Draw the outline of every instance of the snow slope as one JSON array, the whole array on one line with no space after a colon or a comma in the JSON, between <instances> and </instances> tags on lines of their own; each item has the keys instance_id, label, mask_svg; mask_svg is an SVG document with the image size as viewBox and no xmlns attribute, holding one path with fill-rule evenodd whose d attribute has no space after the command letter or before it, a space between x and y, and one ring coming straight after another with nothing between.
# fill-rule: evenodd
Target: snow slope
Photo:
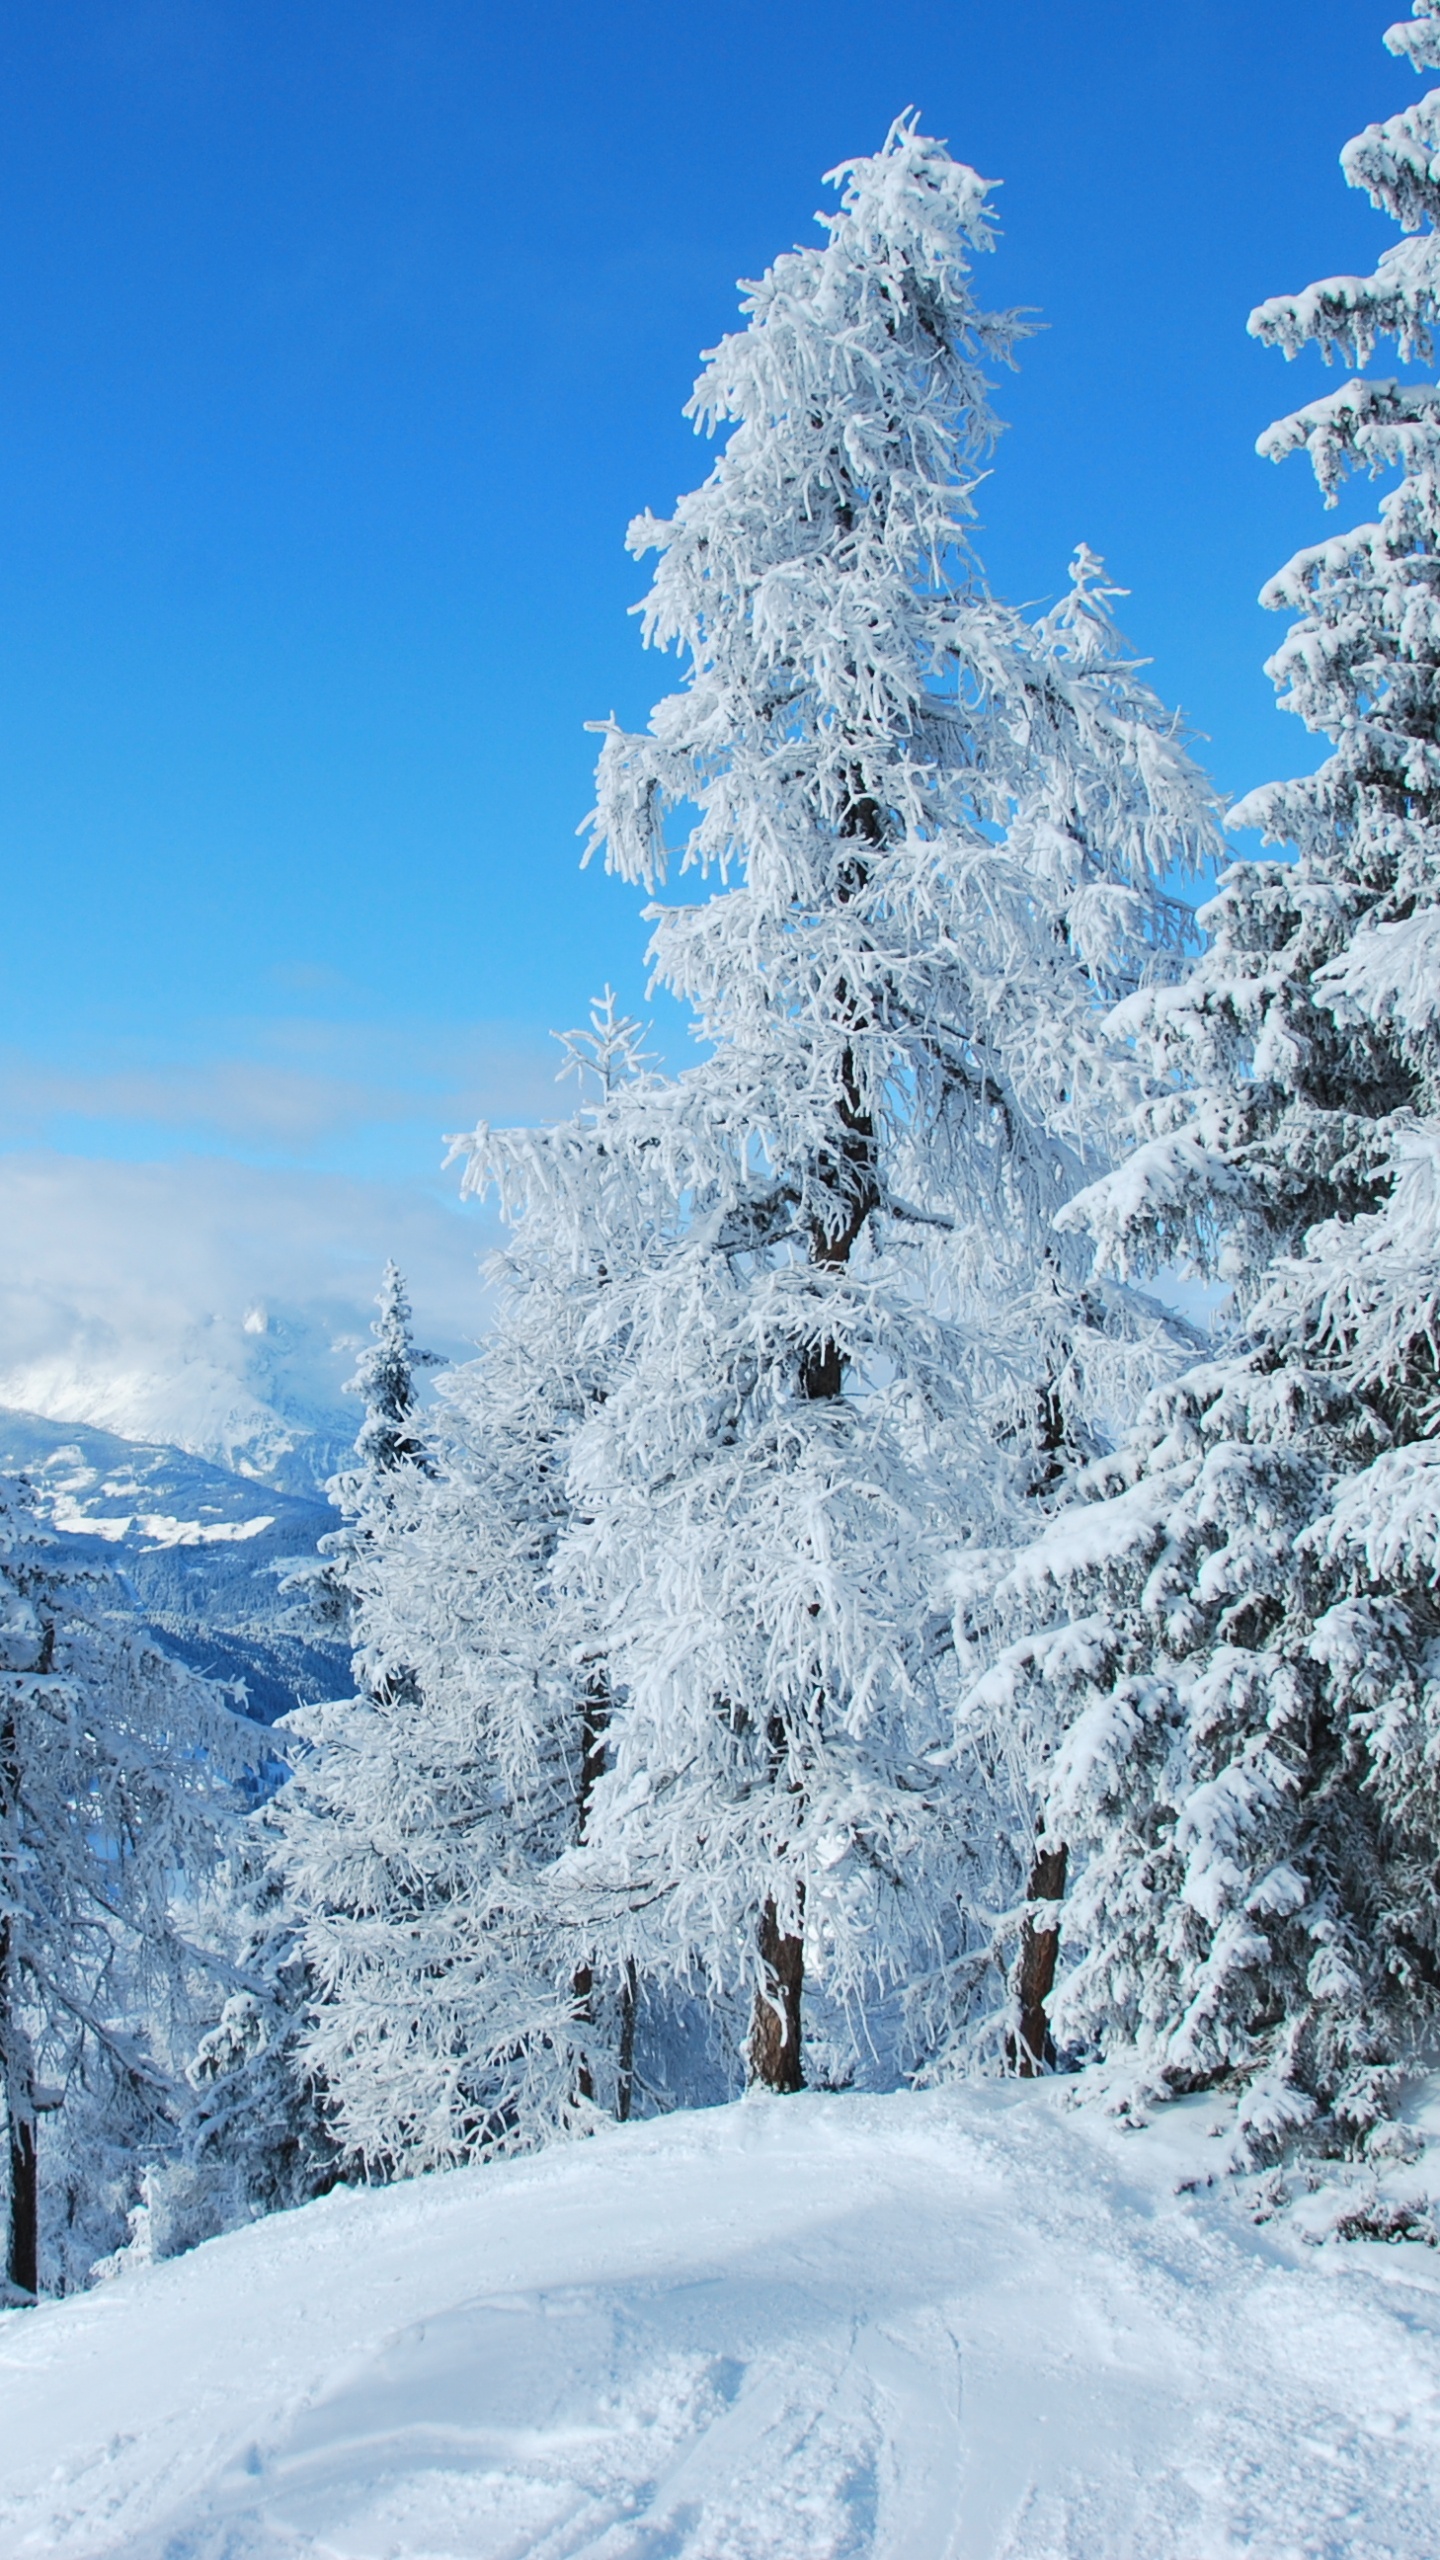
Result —
<instances>
[{"instance_id":1,"label":"snow slope","mask_svg":"<svg viewBox=\"0 0 1440 2560\"><path fill-rule=\"evenodd\" d=\"M1416 2244L1302 2246L1259 2231L1210 2194L1176 2194L1177 2174L1204 2140L1204 2101L1128 2137L1067 2109L1057 2083L895 2096L769 2098L633 2126L532 2159L369 2193L345 2192L60 2304L0 2319L0 2554L124 2555L134 2560L859 2560L1214 2560L1243 2553L1255 2560L1434 2560L1440 2447L1440 2259Z\"/></svg>"}]
</instances>

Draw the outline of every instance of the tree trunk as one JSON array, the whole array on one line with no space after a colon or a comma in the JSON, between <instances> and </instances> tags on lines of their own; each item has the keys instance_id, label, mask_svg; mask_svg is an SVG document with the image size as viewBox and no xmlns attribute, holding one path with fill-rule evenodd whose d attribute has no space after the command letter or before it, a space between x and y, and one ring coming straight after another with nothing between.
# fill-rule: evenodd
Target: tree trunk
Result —
<instances>
[{"instance_id":1,"label":"tree trunk","mask_svg":"<svg viewBox=\"0 0 1440 2560\"><path fill-rule=\"evenodd\" d=\"M11 2289L33 2300L38 2294L38 2159L35 2115L19 2111L12 2092L10 2096L9 2146L9 2205L7 2273Z\"/></svg>"},{"instance_id":2,"label":"tree trunk","mask_svg":"<svg viewBox=\"0 0 1440 2560\"><path fill-rule=\"evenodd\" d=\"M627 1959L622 1982L620 2028L618 2041L616 2111L618 2122L628 2122L631 2112L634 2088L634 2053L637 2000L637 1979L634 1959Z\"/></svg>"},{"instance_id":3,"label":"tree trunk","mask_svg":"<svg viewBox=\"0 0 1440 2560\"><path fill-rule=\"evenodd\" d=\"M8 2224L6 2271L11 2288L33 2298L38 2292L38 2171L34 2070L29 2042L17 2013L14 1947L11 1922L0 1923L0 2070L7 2121L9 2157Z\"/></svg>"},{"instance_id":4,"label":"tree trunk","mask_svg":"<svg viewBox=\"0 0 1440 2560\"><path fill-rule=\"evenodd\" d=\"M1032 1497L1040 1497L1053 1492L1064 1479L1068 1437L1066 1417L1059 1382L1051 1375L1036 1392L1034 1427L1035 1467L1026 1491Z\"/></svg>"},{"instance_id":5,"label":"tree trunk","mask_svg":"<svg viewBox=\"0 0 1440 2560\"><path fill-rule=\"evenodd\" d=\"M880 1196L875 1125L865 1108L854 1054L848 1044L841 1054L839 1092L835 1095L836 1143L816 1167L838 1214L811 1226L808 1249L812 1266L833 1271L844 1269ZM781 1933L773 1899L766 1899L758 1934L765 1979L753 2010L749 2057L752 2082L778 2091L795 2092L804 2087L801 2063L802 1938ZM801 1356L798 1391L806 1401L837 1401L843 1393L845 1363L839 1343L822 1337ZM881 811L865 789L857 766L850 803L841 822L840 836L858 846L879 846L884 834ZM837 894L842 907L866 882L868 865L859 850L845 857ZM836 998L848 1023L859 1025L858 1009L842 981Z\"/></svg>"},{"instance_id":6,"label":"tree trunk","mask_svg":"<svg viewBox=\"0 0 1440 2560\"><path fill-rule=\"evenodd\" d=\"M1037 1848L1028 1884L1028 1901L1055 1905L1054 1917L1028 1912L1022 1927L1016 1988L1019 2010L1018 2032L1010 2047L1010 2057L1020 2077L1035 2077L1054 2067L1055 2055L1047 2011L1057 1968L1059 1933L1059 1905L1065 1890L1068 1860L1068 1848L1063 1845Z\"/></svg>"},{"instance_id":7,"label":"tree trunk","mask_svg":"<svg viewBox=\"0 0 1440 2560\"><path fill-rule=\"evenodd\" d=\"M592 1674L583 1699L581 1731L582 1755L576 1806L576 1839L584 1840L594 1788L604 1768L605 1732L609 1709L609 1690L602 1668ZM578 2024L593 2024L593 1970L588 1960L575 1967L572 1979L573 2016ZM581 2060L577 2074L577 2097L592 2103L595 2096L594 2076L588 2060Z\"/></svg>"},{"instance_id":8,"label":"tree trunk","mask_svg":"<svg viewBox=\"0 0 1440 2560\"><path fill-rule=\"evenodd\" d=\"M0 2069L7 2120L9 2159L8 2225L6 2270L10 2288L32 2299L38 2294L38 2173L34 2073L30 2044L19 2014L17 1949L12 1919L0 1921ZM21 1775L18 1718L13 1704L0 1725L0 1844L3 1848L5 1899L19 1894L18 1831ZM39 1669L49 1671L53 1646L53 1630L46 1628Z\"/></svg>"},{"instance_id":9,"label":"tree trunk","mask_svg":"<svg viewBox=\"0 0 1440 2560\"><path fill-rule=\"evenodd\" d=\"M577 2025L590 2025L593 2021L592 1995L593 1991L593 1971L587 1963L575 1968L572 1978L572 2018ZM588 2059L581 2059L576 2076L576 2093L579 2100L593 2103L595 2092L593 2074Z\"/></svg>"},{"instance_id":10,"label":"tree trunk","mask_svg":"<svg viewBox=\"0 0 1440 2560\"><path fill-rule=\"evenodd\" d=\"M751 2082L781 2093L795 2093L804 2087L801 2057L801 2002L803 1979L803 1943L801 1937L780 1931L774 1899L767 1899L761 1918L758 1940L765 1978L754 2004L749 2053Z\"/></svg>"}]
</instances>

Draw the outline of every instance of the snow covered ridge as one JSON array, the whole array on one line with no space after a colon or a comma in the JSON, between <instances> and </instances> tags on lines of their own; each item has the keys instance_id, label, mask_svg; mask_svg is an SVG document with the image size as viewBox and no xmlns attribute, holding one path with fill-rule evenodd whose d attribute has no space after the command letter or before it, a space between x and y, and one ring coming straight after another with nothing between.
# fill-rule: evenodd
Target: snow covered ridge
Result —
<instances>
[{"instance_id":1,"label":"snow covered ridge","mask_svg":"<svg viewBox=\"0 0 1440 2560\"><path fill-rule=\"evenodd\" d=\"M1440 2449L1440 2264L1421 2248L1309 2249L1259 2230L1186 2180L1204 2174L1209 2102L1186 2102L1148 2132L1123 2134L1066 2107L1057 2083L923 2095L765 2099L611 2131L536 2158L332 2196L67 2301L0 2319L0 2555L256 2560L729 2560L1188 2560L1243 2551L1253 2560L1434 2560L1434 2468Z\"/></svg>"},{"instance_id":2,"label":"snow covered ridge","mask_svg":"<svg viewBox=\"0 0 1440 2560\"><path fill-rule=\"evenodd\" d=\"M311 1433L282 1418L227 1369L204 1361L180 1361L172 1371L120 1369L65 1359L37 1360L7 1373L1 1382L6 1400L60 1422L89 1424L139 1442L169 1444L262 1479L285 1473Z\"/></svg>"}]
</instances>

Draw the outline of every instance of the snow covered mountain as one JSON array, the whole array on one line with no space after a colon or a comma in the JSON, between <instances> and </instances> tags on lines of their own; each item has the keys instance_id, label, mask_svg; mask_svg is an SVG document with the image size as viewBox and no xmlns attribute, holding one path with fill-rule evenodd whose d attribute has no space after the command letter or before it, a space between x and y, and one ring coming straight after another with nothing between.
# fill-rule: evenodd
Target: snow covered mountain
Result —
<instances>
[{"instance_id":1,"label":"snow covered mountain","mask_svg":"<svg viewBox=\"0 0 1440 2560\"><path fill-rule=\"evenodd\" d=\"M103 1428L0 1407L0 1475L25 1474L34 1490L40 1516L70 1547L102 1557L120 1572L145 1617L170 1652L214 1676L244 1680L251 1713L267 1723L295 1704L349 1693L349 1662L346 1650L317 1637L280 1583L295 1564L313 1557L317 1540L336 1525L336 1515L319 1490L290 1491L218 1465L178 1447L140 1443Z\"/></svg>"},{"instance_id":2,"label":"snow covered mountain","mask_svg":"<svg viewBox=\"0 0 1440 2560\"><path fill-rule=\"evenodd\" d=\"M1440 2422L1440 2303L1431 2251L1361 2242L1313 2248L1256 2227L1205 2186L1210 2100L1189 2100L1138 2133L1067 2108L1065 2083L1010 2083L916 2096L767 2098L610 2130L539 2157L330 2196L156 2265L131 2262L111 2285L0 2319L0 2552L132 2560L623 2560L1193 2560L1243 2551L1252 2560L1432 2560Z\"/></svg>"},{"instance_id":3,"label":"snow covered mountain","mask_svg":"<svg viewBox=\"0 0 1440 2560\"><path fill-rule=\"evenodd\" d=\"M0 1403L62 1423L88 1425L126 1440L168 1446L240 1475L296 1493L312 1493L334 1469L353 1438L355 1425L340 1396L364 1333L351 1311L275 1310L257 1301L234 1319L215 1316L191 1323L175 1338L144 1342L80 1333L71 1343L0 1370Z\"/></svg>"}]
</instances>

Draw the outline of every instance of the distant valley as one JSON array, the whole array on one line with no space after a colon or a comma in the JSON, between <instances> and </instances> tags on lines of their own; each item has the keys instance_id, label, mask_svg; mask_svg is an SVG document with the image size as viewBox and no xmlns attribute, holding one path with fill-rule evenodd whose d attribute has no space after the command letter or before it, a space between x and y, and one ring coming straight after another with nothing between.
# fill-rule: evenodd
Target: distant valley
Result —
<instances>
[{"instance_id":1,"label":"distant valley","mask_svg":"<svg viewBox=\"0 0 1440 2560\"><path fill-rule=\"evenodd\" d=\"M318 1470L331 1461L330 1448L287 1449L284 1488L173 1447L135 1441L95 1426L0 1406L0 1475L27 1477L42 1521L74 1551L102 1559L119 1572L147 1622L169 1651L212 1676L244 1682L249 1713L267 1725L296 1704L349 1693L349 1652L308 1625L304 1595L281 1590L288 1573L314 1557L318 1539L337 1525L337 1515L317 1485L304 1491L304 1454Z\"/></svg>"}]
</instances>

